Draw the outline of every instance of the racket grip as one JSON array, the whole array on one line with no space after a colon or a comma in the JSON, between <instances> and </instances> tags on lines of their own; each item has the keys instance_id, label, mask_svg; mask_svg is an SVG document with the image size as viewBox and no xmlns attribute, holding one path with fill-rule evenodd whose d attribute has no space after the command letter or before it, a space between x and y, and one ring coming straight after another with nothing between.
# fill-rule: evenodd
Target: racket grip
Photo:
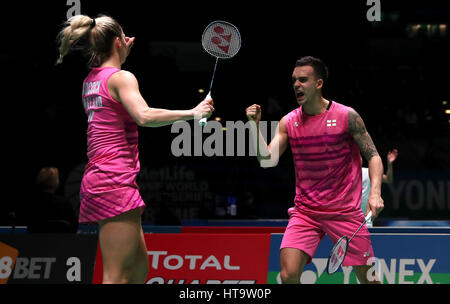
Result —
<instances>
[{"instance_id":1,"label":"racket grip","mask_svg":"<svg viewBox=\"0 0 450 304\"><path fill-rule=\"evenodd\" d=\"M371 220L372 215L372 211L368 211L370 212L366 215L365 219L367 222L370 218Z\"/></svg>"},{"instance_id":2,"label":"racket grip","mask_svg":"<svg viewBox=\"0 0 450 304\"><path fill-rule=\"evenodd\" d=\"M203 118L199 120L199 124L202 126L206 126L207 124L207 118ZM211 91L209 91L209 92L205 98L206 99L211 99Z\"/></svg>"}]
</instances>

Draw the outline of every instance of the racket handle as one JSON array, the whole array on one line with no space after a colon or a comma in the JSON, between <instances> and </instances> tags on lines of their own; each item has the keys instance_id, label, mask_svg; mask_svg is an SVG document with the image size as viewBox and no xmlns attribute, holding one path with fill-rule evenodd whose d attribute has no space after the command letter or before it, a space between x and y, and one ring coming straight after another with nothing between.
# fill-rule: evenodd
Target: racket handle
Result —
<instances>
[{"instance_id":1,"label":"racket handle","mask_svg":"<svg viewBox=\"0 0 450 304\"><path fill-rule=\"evenodd\" d=\"M202 126L206 126L207 124L207 119L205 118L203 118L199 120L199 124Z\"/></svg>"},{"instance_id":2,"label":"racket handle","mask_svg":"<svg viewBox=\"0 0 450 304\"><path fill-rule=\"evenodd\" d=\"M367 220L371 219L372 215L372 211L368 211L370 212L366 215L365 220L365 221L369 221Z\"/></svg>"},{"instance_id":3,"label":"racket handle","mask_svg":"<svg viewBox=\"0 0 450 304\"><path fill-rule=\"evenodd\" d=\"M202 126L206 126L207 124L207 118L205 117L206 118L202 118L199 120L199 124ZM205 99L210 99L211 97L211 90L207 95Z\"/></svg>"}]
</instances>

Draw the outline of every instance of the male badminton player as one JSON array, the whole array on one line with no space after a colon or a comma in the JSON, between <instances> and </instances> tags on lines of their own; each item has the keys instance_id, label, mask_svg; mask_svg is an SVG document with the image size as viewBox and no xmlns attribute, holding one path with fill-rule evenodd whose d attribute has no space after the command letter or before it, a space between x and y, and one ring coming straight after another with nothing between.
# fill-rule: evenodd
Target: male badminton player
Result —
<instances>
[{"instance_id":1,"label":"male badminton player","mask_svg":"<svg viewBox=\"0 0 450 304\"><path fill-rule=\"evenodd\" d=\"M212 99L204 100L191 110L168 110L149 107L140 93L137 80L133 74L121 69L133 45L135 38L126 37L121 27L113 18L106 16L94 18L82 15L71 17L59 34L60 54L57 63L61 63L65 55L75 48L83 50L88 57L91 70L84 81L82 95L83 103L88 119L87 139L88 143L87 155L89 160L82 180L80 194L81 199L79 223L99 223L99 238L103 261L103 283L144 283L148 272L148 256L141 224L141 216L145 205L139 193L135 178L140 169L138 146L138 126L155 127L170 124L178 120L188 120L197 117L209 117L214 109Z\"/></svg>"},{"instance_id":2,"label":"male badminton player","mask_svg":"<svg viewBox=\"0 0 450 304\"><path fill-rule=\"evenodd\" d=\"M282 118L274 137L268 147L257 127L251 132L257 139L257 155L261 165L267 167L274 166L289 144L293 153L296 178L296 194L293 207L288 210L290 218L282 240L280 249L281 279L283 283L299 283L304 266L311 261L320 241L326 233L334 243L342 236L351 236L365 219L360 209L361 195L361 166L360 151L368 163L371 185L368 203L373 216L377 216L384 206L381 196L381 180L383 172L383 164L362 119L356 111L335 101L325 99L322 95L322 88L327 79L328 69L320 59L308 56L297 60L292 76L293 87L299 107ZM367 273L372 265L368 265L368 259L374 256L368 229L365 225L349 244L349 248L343 266L352 266L360 283L378 282L368 278ZM258 124L261 119L261 107L255 103L246 109L247 118Z\"/></svg>"}]
</instances>

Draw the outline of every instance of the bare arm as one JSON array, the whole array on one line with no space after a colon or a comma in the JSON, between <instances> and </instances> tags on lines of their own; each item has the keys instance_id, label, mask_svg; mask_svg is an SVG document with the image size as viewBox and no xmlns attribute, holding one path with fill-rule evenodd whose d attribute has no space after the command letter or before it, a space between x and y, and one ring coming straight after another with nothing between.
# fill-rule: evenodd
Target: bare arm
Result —
<instances>
[{"instance_id":1,"label":"bare arm","mask_svg":"<svg viewBox=\"0 0 450 304\"><path fill-rule=\"evenodd\" d=\"M393 168L392 163L387 163L387 170L386 174L383 174L382 180L384 183L391 184L393 181Z\"/></svg>"},{"instance_id":2,"label":"bare arm","mask_svg":"<svg viewBox=\"0 0 450 304\"><path fill-rule=\"evenodd\" d=\"M141 96L137 80L132 73L125 71L121 71L112 75L108 82L108 88L113 98L117 101L121 103L139 126L148 127L157 127L171 124L176 121L181 120L189 120L194 118L209 117L214 109L212 99L204 100L194 108L189 110L169 110L149 107L143 97Z\"/></svg>"},{"instance_id":3,"label":"bare arm","mask_svg":"<svg viewBox=\"0 0 450 304\"><path fill-rule=\"evenodd\" d=\"M261 166L265 168L269 167L273 167L277 165L280 157L286 150L288 145L288 137L285 125L285 117L282 118L277 127L274 138L273 138L268 146L265 141L259 129L259 123L261 119L261 106L254 104L246 109L246 114L249 120L252 122L250 130L251 130L252 141L254 146L256 146L257 158Z\"/></svg>"},{"instance_id":4,"label":"bare arm","mask_svg":"<svg viewBox=\"0 0 450 304\"><path fill-rule=\"evenodd\" d=\"M278 124L277 129L273 138L268 146L268 148L270 155L270 162L267 164L273 167L277 165L280 157L286 151L288 144L288 135L286 129L286 119L287 118L283 117ZM264 162L265 158L261 158L260 161L261 166L266 166L266 162ZM261 140L264 141L264 140L259 132Z\"/></svg>"},{"instance_id":5,"label":"bare arm","mask_svg":"<svg viewBox=\"0 0 450 304\"><path fill-rule=\"evenodd\" d=\"M368 208L367 212L372 209L373 217L376 217L381 212L384 207L383 201L381 197L381 187L383 172L383 166L382 161L370 136L366 129L364 122L358 113L352 109L349 112L348 121L350 133L358 146L363 156L368 162L369 173L371 186L368 203Z\"/></svg>"},{"instance_id":6,"label":"bare arm","mask_svg":"<svg viewBox=\"0 0 450 304\"><path fill-rule=\"evenodd\" d=\"M386 183L390 184L393 183L394 175L393 163L396 159L398 155L398 150L396 149L391 150L393 151L388 152L387 157L387 170L386 174L383 174L383 182Z\"/></svg>"}]
</instances>

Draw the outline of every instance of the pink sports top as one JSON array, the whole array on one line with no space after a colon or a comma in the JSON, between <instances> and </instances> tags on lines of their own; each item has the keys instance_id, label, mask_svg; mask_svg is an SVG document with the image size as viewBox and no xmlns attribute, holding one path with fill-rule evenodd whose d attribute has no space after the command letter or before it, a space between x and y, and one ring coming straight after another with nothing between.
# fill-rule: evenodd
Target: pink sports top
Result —
<instances>
[{"instance_id":1,"label":"pink sports top","mask_svg":"<svg viewBox=\"0 0 450 304\"><path fill-rule=\"evenodd\" d=\"M123 106L112 98L108 89L108 80L110 76L121 70L111 67L93 68L83 83L82 100L88 121L87 138L87 152L88 160L81 185L80 196L81 200L79 222L94 222L115 216L132 209L145 206L139 192L139 188L136 182L136 177L140 169L138 145L138 126Z\"/></svg>"},{"instance_id":2,"label":"pink sports top","mask_svg":"<svg viewBox=\"0 0 450 304\"><path fill-rule=\"evenodd\" d=\"M301 211L316 213L344 213L359 210L361 200L361 168L360 151L349 132L348 125L348 115L350 108L339 103L330 101L328 108L322 113L314 116L308 115L302 111L302 106L287 114L286 127L295 165L296 183L295 208Z\"/></svg>"}]
</instances>

